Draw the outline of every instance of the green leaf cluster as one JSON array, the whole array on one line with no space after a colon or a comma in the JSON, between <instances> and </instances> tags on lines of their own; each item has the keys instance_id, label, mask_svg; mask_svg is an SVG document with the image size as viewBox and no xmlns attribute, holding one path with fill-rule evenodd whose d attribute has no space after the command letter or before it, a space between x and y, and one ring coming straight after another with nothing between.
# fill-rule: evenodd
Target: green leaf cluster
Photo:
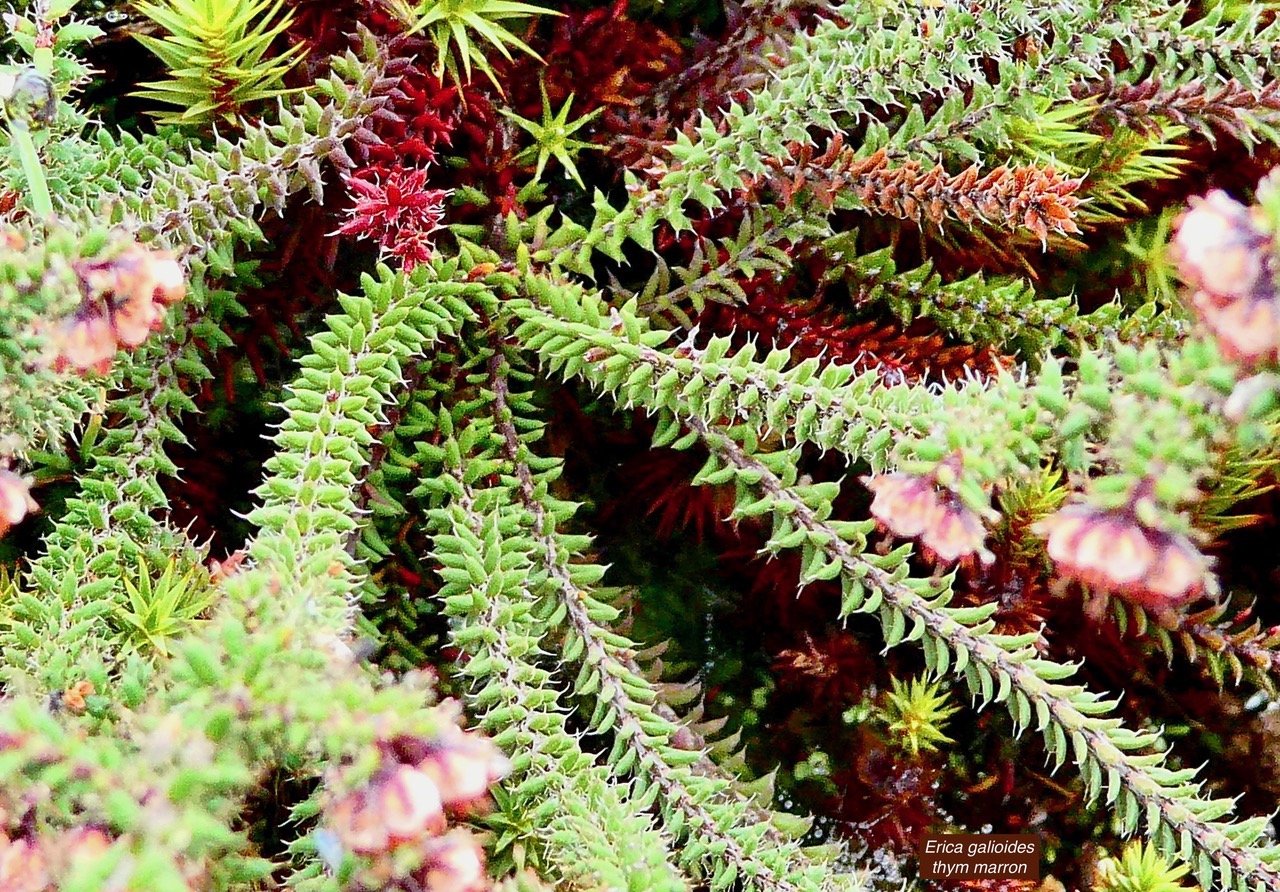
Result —
<instances>
[{"instance_id":1,"label":"green leaf cluster","mask_svg":"<svg viewBox=\"0 0 1280 892\"><path fill-rule=\"evenodd\" d=\"M115 135L66 110L39 150L61 220L0 244L0 457L18 464L63 452L67 438L88 421L73 493L17 573L0 575L0 800L29 802L34 833L104 828L110 843L57 878L61 888L241 889L274 876L299 889L331 892L339 882L311 830L325 817L321 794L293 804L286 858L262 859L248 827L269 777L315 780L337 765L368 776L403 736L437 737L456 722L417 669L445 653L420 631L428 619L449 645L446 673L474 722L508 754L514 771L496 790L489 864L516 888L541 888L525 871L570 889L830 892L896 884L843 846L806 847L806 820L778 812L765 787L739 776L734 740L708 740L694 710L645 661L650 643L626 626L630 592L613 587L549 425L548 391L577 385L598 399L590 410L649 415L653 447L704 455L692 483L732 495L731 521L761 530L764 555L795 555L800 587L831 584L831 623L863 617L887 648L916 647L926 676L891 680L881 716L911 754L952 748L943 678L965 686L976 708L1001 707L1016 738L1036 737L1054 770L1074 764L1087 802L1106 809L1115 835L1151 837L1103 871L1110 889L1174 889L1190 874L1206 888L1280 890L1280 857L1263 816L1243 815L1143 717L1136 723L1039 629L1013 635L997 626L997 603L905 542L878 547L876 520L845 513L847 481L810 473L816 453L849 474L897 472L940 482L989 537L1020 509L1041 517L1068 497L1099 511L1132 510L1142 525L1197 540L1241 522L1232 512L1280 462L1275 373L1246 373L1210 339L1186 333L1158 270L1125 299L1088 312L1034 271L978 273L934 260L967 232L917 232L920 256L906 261L900 220L830 189L848 165L882 150L896 171L999 161L1024 170L1054 163L1086 177L1081 222L1097 228L1149 212L1138 187L1185 177L1184 144L1222 127L1249 143L1275 138L1268 109L1231 116L1229 98L1266 96L1280 73L1276 21L1250 5L1000 1L984 4L845 4L792 35L788 55L726 108L708 111L657 149L658 159L568 214L554 204L456 232L448 252L406 274L379 265L333 301L282 395L240 569L209 580L206 549L176 524L165 486L185 419L258 275L263 213L289 216L294 196L323 200L325 173L355 167L343 143L388 105L387 48L365 31L314 88L296 96L282 85L302 51L269 52L291 21L279 0L145 0L143 9L170 34L147 42L172 72L144 95L184 108L169 123L239 120L250 103L275 98L269 120L198 146L177 134ZM955 381L920 381L695 329L707 304L743 305L761 282L799 281L812 261L815 287L849 295L852 312L932 324L954 341L1000 349L1021 362ZM78 309L77 267L128 239L174 250L191 276L183 315L99 382L40 365L42 324ZM1277 636L1226 610L1226 600L1171 627L1136 604L1117 609L1121 631L1171 655L1180 648L1221 684L1270 683ZM490 54L533 53L505 24L545 10L509 0L432 0L394 6L407 31L432 38L437 76L499 79ZM556 113L545 103L542 123L524 121L537 180L554 156L584 192L568 102ZM1161 216L1114 240L1129 263L1148 268L1169 231ZM358 635L384 635L383 676L356 659ZM693 221L746 206L726 235L701 236ZM685 258L658 249L663 227L693 239ZM0 159L5 185L23 189L23 171ZM1022 541L1019 554L1036 568L1041 543ZM76 75L60 45L60 90ZM1213 76L1223 89L1196 93L1195 79ZM980 228L1018 230L1018 221L982 220ZM64 694L92 688L82 711Z\"/></svg>"},{"instance_id":2,"label":"green leaf cluster","mask_svg":"<svg viewBox=\"0 0 1280 892\"><path fill-rule=\"evenodd\" d=\"M234 125L252 104L293 93L282 85L284 77L303 59L305 48L301 43L270 57L268 51L293 20L292 10L281 16L284 0L137 0L137 9L167 32L165 36L138 35L137 39L163 61L169 72L168 79L145 84L135 95L181 109L156 113L162 124L204 124L218 119Z\"/></svg>"},{"instance_id":3,"label":"green leaf cluster","mask_svg":"<svg viewBox=\"0 0 1280 892\"><path fill-rule=\"evenodd\" d=\"M404 24L409 35L425 31L436 46L437 54L433 72L437 78L463 83L471 82L473 66L485 75L498 91L503 91L496 74L486 56L486 49L493 49L510 62L512 48L541 61L541 57L502 23L507 20L527 18L541 14L557 14L541 7L515 0L420 0L416 4L406 0L388 0L388 5Z\"/></svg>"}]
</instances>

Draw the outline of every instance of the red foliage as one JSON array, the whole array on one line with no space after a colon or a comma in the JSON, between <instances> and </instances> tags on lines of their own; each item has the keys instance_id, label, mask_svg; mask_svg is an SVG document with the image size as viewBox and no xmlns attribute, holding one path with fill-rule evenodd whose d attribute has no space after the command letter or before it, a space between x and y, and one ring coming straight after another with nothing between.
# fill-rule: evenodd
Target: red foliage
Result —
<instances>
[{"instance_id":1,"label":"red foliage","mask_svg":"<svg viewBox=\"0 0 1280 892\"><path fill-rule=\"evenodd\" d=\"M745 305L710 304L697 318L702 331L711 334L732 335L738 341L752 340L769 347L790 348L797 359L819 356L837 364L853 364L865 369L877 368L887 383L911 382L960 378L972 371L994 372L999 355L991 348L968 345L949 345L928 319L917 320L905 328L893 322L855 321L821 294L805 297L793 295L795 281L780 283L768 275L760 275L740 283L749 296Z\"/></svg>"},{"instance_id":2,"label":"red foliage","mask_svg":"<svg viewBox=\"0 0 1280 892\"><path fill-rule=\"evenodd\" d=\"M637 22L627 17L628 0L615 0L609 7L587 8L565 7L565 15L554 19L550 39L532 43L544 58L555 62L545 68L528 56L515 61L508 83L512 84L510 99L514 111L535 121L541 113L542 101L537 73L545 71L547 94L552 107L559 108L571 93L575 95L574 113L585 115L603 106L619 109L629 108L680 68L684 51L668 32L652 22Z\"/></svg>"},{"instance_id":3,"label":"red foliage","mask_svg":"<svg viewBox=\"0 0 1280 892\"><path fill-rule=\"evenodd\" d=\"M908 758L864 725L859 730L858 741L851 749L854 754L851 765L836 772L832 779L845 793L840 804L840 817L856 822L859 837L873 850L888 846L902 854L913 853L920 834L934 826L936 821L935 791L940 772L939 767L925 760Z\"/></svg>"},{"instance_id":4,"label":"red foliage","mask_svg":"<svg viewBox=\"0 0 1280 892\"><path fill-rule=\"evenodd\" d=\"M347 187L358 196L349 220L337 230L338 234L370 238L379 244L383 253L399 258L406 272L431 258L433 249L432 237L442 226L445 199L450 193L446 190L426 188L428 172L426 168L406 168L398 165L388 168L382 166L367 168L345 179Z\"/></svg>"},{"instance_id":5,"label":"red foliage","mask_svg":"<svg viewBox=\"0 0 1280 892\"><path fill-rule=\"evenodd\" d=\"M782 650L777 653L773 665L780 687L789 697L789 703L797 695L811 706L827 711L844 707L860 699L868 682L874 677L875 659L865 644L849 633L840 630L815 638L806 631L803 645Z\"/></svg>"},{"instance_id":6,"label":"red foliage","mask_svg":"<svg viewBox=\"0 0 1280 892\"><path fill-rule=\"evenodd\" d=\"M478 90L469 85L461 89L455 85L447 85L434 75L423 61L432 50L431 45L419 36L397 37L390 41L389 50L393 57L387 68L387 76L397 79L396 86L388 91L389 103L373 114L365 127L354 136L358 153L365 162L391 165L416 160L426 163L434 161L441 146L453 146L454 134L476 105L487 110L488 102Z\"/></svg>"},{"instance_id":7,"label":"red foliage","mask_svg":"<svg viewBox=\"0 0 1280 892\"><path fill-rule=\"evenodd\" d=\"M738 537L727 518L734 508L733 486L692 486L690 482L706 459L705 454L667 449L654 449L639 454L622 468L619 481L627 491L644 494L646 516L654 518L657 536L663 540L676 535L692 535L696 541L730 542ZM624 510L633 510L634 502L629 502L630 509L621 504L614 507Z\"/></svg>"}]
</instances>

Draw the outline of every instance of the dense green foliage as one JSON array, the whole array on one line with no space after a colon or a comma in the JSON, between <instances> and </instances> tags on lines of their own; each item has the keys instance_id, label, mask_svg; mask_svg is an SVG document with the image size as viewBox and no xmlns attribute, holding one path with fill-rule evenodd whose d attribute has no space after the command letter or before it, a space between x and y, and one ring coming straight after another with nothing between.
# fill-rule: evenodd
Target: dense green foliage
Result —
<instances>
[{"instance_id":1,"label":"dense green foliage","mask_svg":"<svg viewBox=\"0 0 1280 892\"><path fill-rule=\"evenodd\" d=\"M57 1L11 16L0 175L0 890L379 889L855 890L915 885L914 843L924 831L1040 832L1047 873L1083 890L1280 889L1280 850L1274 832L1280 569L1264 547L1280 445L1280 182L1280 23L1269 3L1078 0L791 2L551 9L505 0L337 3L156 0L137 7L150 24L79 21ZM134 28L145 30L117 82L93 76Z\"/></svg>"}]
</instances>

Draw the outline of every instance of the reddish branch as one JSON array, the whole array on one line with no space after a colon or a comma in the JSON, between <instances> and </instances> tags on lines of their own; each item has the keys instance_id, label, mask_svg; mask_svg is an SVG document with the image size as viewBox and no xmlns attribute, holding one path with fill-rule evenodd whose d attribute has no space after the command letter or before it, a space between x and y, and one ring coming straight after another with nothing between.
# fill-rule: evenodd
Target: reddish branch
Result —
<instances>
[{"instance_id":1,"label":"reddish branch","mask_svg":"<svg viewBox=\"0 0 1280 892\"><path fill-rule=\"evenodd\" d=\"M1212 140L1215 131L1228 134L1247 144L1252 142L1253 121L1280 125L1280 81L1271 81L1259 89L1250 89L1234 79L1215 86L1196 80L1167 90L1157 77L1134 84L1119 84L1109 78L1079 86L1075 92L1077 99L1097 98L1098 102L1098 118L1117 127L1125 127L1148 135L1158 130L1156 119L1164 119L1189 128Z\"/></svg>"},{"instance_id":2,"label":"reddish branch","mask_svg":"<svg viewBox=\"0 0 1280 892\"><path fill-rule=\"evenodd\" d=\"M825 153L816 157L811 148L796 146L792 152L795 162L774 164L782 178L773 182L789 203L801 189L808 189L825 207L834 207L838 199L854 198L854 204L865 210L923 224L927 222L939 225L950 218L971 225L979 221L1012 229L1028 228L1044 242L1051 231L1066 235L1080 232L1073 218L1081 200L1076 194L1084 179L1064 177L1051 166L1000 166L981 176L976 164L953 176L941 164L927 171L914 159L891 168L885 149L861 159L836 136Z\"/></svg>"}]
</instances>

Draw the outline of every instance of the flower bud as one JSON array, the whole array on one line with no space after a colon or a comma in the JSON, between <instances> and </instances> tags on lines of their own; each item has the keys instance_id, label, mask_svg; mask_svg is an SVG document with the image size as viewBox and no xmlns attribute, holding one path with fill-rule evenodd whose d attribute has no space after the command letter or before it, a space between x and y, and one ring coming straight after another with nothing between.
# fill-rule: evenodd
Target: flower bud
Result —
<instances>
[{"instance_id":1,"label":"flower bud","mask_svg":"<svg viewBox=\"0 0 1280 892\"><path fill-rule=\"evenodd\" d=\"M861 478L875 495L870 510L873 516L893 534L906 538L917 538L941 561L950 562L976 553L984 563L990 563L995 557L983 547L986 531L981 519L950 491L936 486L933 477L919 477L899 472Z\"/></svg>"},{"instance_id":2,"label":"flower bud","mask_svg":"<svg viewBox=\"0 0 1280 892\"><path fill-rule=\"evenodd\" d=\"M443 837L431 841L426 848L424 862L417 875L422 888L431 892L480 892L488 887L483 851L472 835L464 831L456 830Z\"/></svg>"},{"instance_id":3,"label":"flower bud","mask_svg":"<svg viewBox=\"0 0 1280 892\"><path fill-rule=\"evenodd\" d=\"M435 780L445 804L451 807L466 807L485 797L491 784L505 776L510 771L510 763L488 739L466 734L448 735L444 741L434 746L417 767Z\"/></svg>"},{"instance_id":4,"label":"flower bud","mask_svg":"<svg viewBox=\"0 0 1280 892\"><path fill-rule=\"evenodd\" d=\"M1262 277L1269 240L1266 234L1258 229L1247 207L1233 200L1223 191L1215 190L1203 199L1193 199L1191 207L1181 218L1172 244L1173 254L1184 277L1193 285L1220 298L1245 298L1254 293Z\"/></svg>"},{"instance_id":5,"label":"flower bud","mask_svg":"<svg viewBox=\"0 0 1280 892\"><path fill-rule=\"evenodd\" d=\"M27 66L15 75L0 76L0 98L3 102L5 114L12 120L39 127L51 125L56 118L57 106L53 82L34 67Z\"/></svg>"},{"instance_id":6,"label":"flower bud","mask_svg":"<svg viewBox=\"0 0 1280 892\"><path fill-rule=\"evenodd\" d=\"M29 484L23 477L7 469L0 469L0 537L4 536L11 527L19 523L30 513L39 508L29 494Z\"/></svg>"},{"instance_id":7,"label":"flower bud","mask_svg":"<svg viewBox=\"0 0 1280 892\"><path fill-rule=\"evenodd\" d=\"M375 854L388 851L401 843L418 841L423 837L440 833L445 829L446 823L440 791L427 774L409 765L398 765L381 770L365 787L346 795L327 811L330 826L344 847L360 854Z\"/></svg>"},{"instance_id":8,"label":"flower bud","mask_svg":"<svg viewBox=\"0 0 1280 892\"><path fill-rule=\"evenodd\" d=\"M1032 531L1047 538L1047 550L1059 575L1158 611L1163 611L1189 603L1204 592L1209 561L1184 536L1145 527L1125 513L1098 511L1086 505L1074 505L1063 509L1033 525Z\"/></svg>"},{"instance_id":9,"label":"flower bud","mask_svg":"<svg viewBox=\"0 0 1280 892\"><path fill-rule=\"evenodd\" d=\"M42 892L50 886L51 880L48 874L45 853L36 838L27 838L12 840L0 832L0 888L6 892Z\"/></svg>"}]
</instances>

